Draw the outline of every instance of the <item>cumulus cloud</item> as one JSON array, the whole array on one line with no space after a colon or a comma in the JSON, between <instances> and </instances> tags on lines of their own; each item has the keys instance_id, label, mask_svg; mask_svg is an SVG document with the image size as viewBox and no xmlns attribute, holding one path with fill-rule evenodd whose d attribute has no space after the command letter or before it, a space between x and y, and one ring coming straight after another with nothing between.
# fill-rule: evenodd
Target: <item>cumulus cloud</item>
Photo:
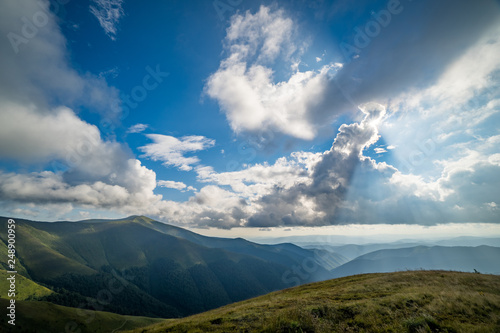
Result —
<instances>
[{"instance_id":1,"label":"cumulus cloud","mask_svg":"<svg viewBox=\"0 0 500 333\"><path fill-rule=\"evenodd\" d=\"M279 158L274 164L270 165L266 163L253 165L239 171L216 173L211 166L200 166L196 168L197 176L197 181L204 183L213 183L222 186L229 186L233 192L248 199L253 200L270 193L274 187L289 188L295 184L308 181L312 166L315 154L295 152L288 158L285 157ZM305 158L304 155L310 155Z\"/></svg>"},{"instance_id":2,"label":"cumulus cloud","mask_svg":"<svg viewBox=\"0 0 500 333\"><path fill-rule=\"evenodd\" d=\"M50 204L67 203L95 208L123 207L129 205L133 207L138 207L144 204L151 204L151 200L162 199L153 195L152 191L156 185L154 172L147 170L138 160L128 160L126 172L122 175L123 179L118 182L111 181L107 183L100 181L71 184L66 181L63 174L46 171L28 174L0 173L0 198L3 200L21 203ZM141 185L133 187L133 183ZM149 182L149 186L143 185Z\"/></svg>"},{"instance_id":3,"label":"cumulus cloud","mask_svg":"<svg viewBox=\"0 0 500 333\"><path fill-rule=\"evenodd\" d=\"M1 172L0 179L0 198L6 202L21 203L34 203L38 205L61 204L80 205L98 208L148 206L162 198L153 194L156 184L156 174L142 165L120 143L102 140L99 130L94 126L79 119L72 110L62 107L50 112L41 112L34 106L27 108L20 105L3 103L0 107L0 119L6 128L0 132L0 155L4 158L29 163L53 162L48 164L50 171L45 171L26 174L20 174Z\"/></svg>"},{"instance_id":4,"label":"cumulus cloud","mask_svg":"<svg viewBox=\"0 0 500 333\"><path fill-rule=\"evenodd\" d=\"M0 121L4 128L0 133L0 154L3 158L26 163L36 163L54 161L48 165L64 182L66 186L100 182L123 187L126 192L148 192L153 190L155 186L155 173L140 165L122 145L116 142L103 140L97 127L83 121L70 109L63 107L48 111L41 111L33 105L26 107L17 104L3 103L0 106ZM26 177L26 181L30 183L34 178Z\"/></svg>"},{"instance_id":5,"label":"cumulus cloud","mask_svg":"<svg viewBox=\"0 0 500 333\"><path fill-rule=\"evenodd\" d=\"M49 1L40 1L30 0L21 2L13 1L2 1L0 5L0 32L4 37L0 41L0 95L3 101L10 101L25 105L36 104L39 109L50 109L55 106L64 105L69 107L84 106L92 110L98 111L107 118L114 121L121 112L119 94L118 90L108 85L105 79L89 73L77 73L68 62L69 57L66 50L66 41L60 30L53 13L49 9ZM26 28L30 23L33 28Z\"/></svg>"},{"instance_id":6,"label":"cumulus cloud","mask_svg":"<svg viewBox=\"0 0 500 333\"><path fill-rule=\"evenodd\" d=\"M326 225L335 223L338 212L345 204L345 199L351 183L351 179L359 163L365 158L362 153L364 149L377 141L379 137L377 127L385 113L385 108L377 104L369 104L360 108L365 115L361 123L345 124L340 127L331 149L323 154L320 159L314 166L310 183L300 183L287 189L275 188L273 192L261 198L258 203L262 208L259 212L249 218L248 225L258 227L292 225Z\"/></svg>"},{"instance_id":7,"label":"cumulus cloud","mask_svg":"<svg viewBox=\"0 0 500 333\"><path fill-rule=\"evenodd\" d=\"M448 66L498 21L499 5L492 0L484 1L480 7L466 0L454 1L441 1L401 2L397 11L375 36L358 37L357 33L373 23L378 24L375 18L369 19L365 25L343 28L347 33L335 42L339 45L351 45L357 52L347 53L340 48L333 61L319 69L301 72L296 65L293 74L279 73L286 80L275 80L276 73L269 66L278 58L293 65L300 62L300 57L306 47L296 45L297 35L297 24L282 10L273 10L263 6L254 14L248 12L233 16L225 41L228 56L221 61L219 69L209 77L206 87L207 94L218 101L232 128L236 133L270 130L303 139L313 139L321 129L328 125L340 114L353 111L359 105L369 102L385 103L403 92L410 92L429 85L439 78ZM366 1L359 4L359 9L367 12L387 9ZM336 16L353 15L350 11L338 10ZM355 43L364 38L362 47ZM339 22L346 23L339 16Z\"/></svg>"},{"instance_id":8,"label":"cumulus cloud","mask_svg":"<svg viewBox=\"0 0 500 333\"><path fill-rule=\"evenodd\" d=\"M92 0L93 4L89 8L91 13L98 19L99 23L106 33L110 39L115 40L117 32L117 26L121 18L124 14L123 7L122 9L123 0Z\"/></svg>"},{"instance_id":9,"label":"cumulus cloud","mask_svg":"<svg viewBox=\"0 0 500 333\"><path fill-rule=\"evenodd\" d=\"M66 49L66 41L61 33L54 14L49 11L49 1L5 1L0 4L0 31L5 37L0 42L0 53L2 60L0 64L0 158L21 163L29 169L48 170L30 173L17 173L0 171L0 195L3 207L32 215L43 207L53 210L54 214L64 214L75 207L84 206L96 209L114 207L137 207L150 206L162 198L152 193L156 186L156 174L142 165L132 154L126 146L117 142L103 140L97 127L82 120L73 109L81 107L100 112L105 119L112 120L120 114L118 91L108 86L104 78L88 73L79 73L70 66Z\"/></svg>"},{"instance_id":10,"label":"cumulus cloud","mask_svg":"<svg viewBox=\"0 0 500 333\"><path fill-rule=\"evenodd\" d=\"M178 138L171 136L156 134L145 135L154 142L145 146L139 147L139 149L145 153L140 157L146 157L156 161L162 161L165 166L174 166L184 171L188 171L193 169L192 165L196 164L200 161L198 157L194 156L183 156L187 153L204 150L211 147L215 144L215 140L209 139L202 136L186 136Z\"/></svg>"},{"instance_id":11,"label":"cumulus cloud","mask_svg":"<svg viewBox=\"0 0 500 333\"><path fill-rule=\"evenodd\" d=\"M308 118L309 109L316 107L321 100L329 73L339 68L334 65L326 65L317 71L301 72L297 70L290 75L287 80L275 82L273 70L268 66L279 58L289 61L298 48L293 41L296 26L283 10L272 11L267 7L261 6L258 12L254 14L247 12L243 15L236 15L232 17L225 41L228 57L222 61L218 70L208 78L205 92L211 97L216 99L224 112L233 130L238 133L247 131L257 133L267 130L277 131L285 134L304 139L313 139L317 130Z\"/></svg>"},{"instance_id":12,"label":"cumulus cloud","mask_svg":"<svg viewBox=\"0 0 500 333\"><path fill-rule=\"evenodd\" d=\"M86 149L85 144L100 142L100 133L96 127L85 122L78 118L72 110L62 107L49 111L40 110L33 104L27 106L15 103L3 102L0 106L0 156L6 159L20 160L27 162L47 161L51 159L65 159L77 151Z\"/></svg>"}]
</instances>

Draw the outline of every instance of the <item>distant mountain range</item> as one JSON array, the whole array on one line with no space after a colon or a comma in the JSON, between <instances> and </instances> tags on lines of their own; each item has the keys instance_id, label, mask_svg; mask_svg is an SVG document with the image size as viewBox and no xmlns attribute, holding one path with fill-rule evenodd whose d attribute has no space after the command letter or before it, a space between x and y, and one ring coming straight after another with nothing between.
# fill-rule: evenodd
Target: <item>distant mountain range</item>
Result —
<instances>
[{"instance_id":1,"label":"distant mountain range","mask_svg":"<svg viewBox=\"0 0 500 333\"><path fill-rule=\"evenodd\" d=\"M332 272L336 278L352 275L380 272L392 272L408 270L448 270L468 272L472 272L475 270L482 273L495 274L500 274L500 247L482 246L474 247L454 247L432 246L434 247L420 246L397 249L388 249L371 252L358 257L332 270Z\"/></svg>"}]
</instances>

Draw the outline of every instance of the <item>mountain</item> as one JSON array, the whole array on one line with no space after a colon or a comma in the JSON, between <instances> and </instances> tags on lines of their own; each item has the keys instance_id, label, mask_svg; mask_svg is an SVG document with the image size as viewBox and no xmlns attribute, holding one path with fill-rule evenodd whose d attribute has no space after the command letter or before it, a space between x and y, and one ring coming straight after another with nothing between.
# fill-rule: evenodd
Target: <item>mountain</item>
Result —
<instances>
[{"instance_id":1,"label":"mountain","mask_svg":"<svg viewBox=\"0 0 500 333\"><path fill-rule=\"evenodd\" d=\"M500 325L500 277L492 275L439 271L413 271L405 272L359 275L310 284L276 292L185 318L168 321L132 331L137 333L170 332L309 332L320 333L343 332L497 332Z\"/></svg>"},{"instance_id":2,"label":"mountain","mask_svg":"<svg viewBox=\"0 0 500 333\"><path fill-rule=\"evenodd\" d=\"M312 245L304 246L304 248L309 249L324 249L342 256L347 259L344 263L354 259L365 254L379 250L388 249L394 249L407 248L424 245L421 243L409 243L396 242L394 243L379 243L359 245L360 244L349 244L337 246L327 245Z\"/></svg>"},{"instance_id":3,"label":"mountain","mask_svg":"<svg viewBox=\"0 0 500 333\"><path fill-rule=\"evenodd\" d=\"M407 248L419 246L463 246L472 247L486 245L496 247L500 247L500 238L468 237L455 237L457 238L444 239L436 241L425 241L408 239L395 242L387 243L354 244L336 245L320 243L318 244L297 244L306 249L320 249L327 250L338 255L344 256L349 261L365 254L379 250L388 249L394 249Z\"/></svg>"},{"instance_id":4,"label":"mountain","mask_svg":"<svg viewBox=\"0 0 500 333\"><path fill-rule=\"evenodd\" d=\"M241 238L231 239L215 237L209 237L194 233L185 229L154 221L146 217L134 216L130 218L138 220L147 221L157 231L173 236L182 238L189 241L206 247L222 249L236 253L249 255L260 258L264 260L286 265L288 266L301 265L303 261L309 258L314 258L322 265L317 269L315 280L322 280L327 279L331 276L322 268L329 270L346 262L347 260L341 256L330 251L326 252L321 251L317 253L313 250L305 249L290 243L284 243L272 245L267 245L254 243Z\"/></svg>"},{"instance_id":5,"label":"mountain","mask_svg":"<svg viewBox=\"0 0 500 333\"><path fill-rule=\"evenodd\" d=\"M335 277L340 277L359 274L379 272L389 272L424 269L429 270L437 269L448 270L471 272L475 269L479 272L493 274L500 274L500 248L488 246L468 247L419 246L407 248L382 250L375 251L361 256L332 270Z\"/></svg>"},{"instance_id":6,"label":"mountain","mask_svg":"<svg viewBox=\"0 0 500 333\"><path fill-rule=\"evenodd\" d=\"M37 296L39 300L66 306L113 312L121 314L168 318L189 315L298 284L328 279L333 275L328 271L337 265L334 254L303 249L292 244L260 245L241 239L229 239L205 237L186 230L139 216L133 216L125 219L115 220L95 220L75 222L38 222L16 219L16 239L17 259L16 268L20 275L55 292ZM6 251L6 218L0 218L0 247ZM0 263L7 269L6 258L2 257Z\"/></svg>"}]
</instances>

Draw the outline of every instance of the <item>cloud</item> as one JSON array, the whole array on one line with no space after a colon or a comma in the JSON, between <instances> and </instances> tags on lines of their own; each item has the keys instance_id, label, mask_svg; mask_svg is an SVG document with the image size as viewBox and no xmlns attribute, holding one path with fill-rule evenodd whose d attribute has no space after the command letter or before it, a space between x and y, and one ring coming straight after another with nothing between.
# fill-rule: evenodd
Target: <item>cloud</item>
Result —
<instances>
[{"instance_id":1,"label":"cloud","mask_svg":"<svg viewBox=\"0 0 500 333\"><path fill-rule=\"evenodd\" d=\"M127 131L129 133L140 133L147 129L149 126L145 124L138 123L130 127Z\"/></svg>"},{"instance_id":2,"label":"cloud","mask_svg":"<svg viewBox=\"0 0 500 333\"><path fill-rule=\"evenodd\" d=\"M15 103L3 102L0 106L0 156L5 159L19 160L25 162L33 162L48 161L52 159L67 159L73 154L87 154L86 150L92 149L88 146L95 144L102 144L99 131L96 127L85 122L78 118L73 111L65 107L61 107L54 110L47 111L38 109L34 104L26 106Z\"/></svg>"},{"instance_id":3,"label":"cloud","mask_svg":"<svg viewBox=\"0 0 500 333\"><path fill-rule=\"evenodd\" d=\"M269 194L260 198L258 203L261 208L258 213L250 217L248 221L248 226L259 227L305 225L326 225L335 223L336 217L345 204L345 198L350 187L352 178L357 167L365 158L362 154L363 150L376 142L379 137L377 127L385 113L385 108L380 105L371 103L360 108L365 117L360 123L342 124L330 150L321 155L320 160L314 165L310 178L310 182L299 183L287 189L276 188Z\"/></svg>"},{"instance_id":4,"label":"cloud","mask_svg":"<svg viewBox=\"0 0 500 333\"><path fill-rule=\"evenodd\" d=\"M0 133L0 154L3 158L30 164L53 162L48 164L57 177L60 177L66 186L95 183L100 182L111 185L117 185L123 187L126 192L147 192L154 189L156 185L154 172L141 166L139 161L133 159L132 154L122 145L116 142L103 140L97 127L87 123L78 118L73 111L65 107L61 107L54 110L46 111L40 110L33 105L29 107L10 103L1 103L0 108L0 118L2 129ZM36 178L26 176L27 183Z\"/></svg>"},{"instance_id":5,"label":"cloud","mask_svg":"<svg viewBox=\"0 0 500 333\"><path fill-rule=\"evenodd\" d=\"M188 186L182 182L171 181L159 180L157 183L158 186L168 188L174 189L181 190L195 191L196 189L194 187L190 186Z\"/></svg>"},{"instance_id":6,"label":"cloud","mask_svg":"<svg viewBox=\"0 0 500 333\"><path fill-rule=\"evenodd\" d=\"M245 223L245 220L251 210L244 199L230 191L225 190L217 186L210 185L204 187L190 199L187 203L183 205L185 209L190 210L192 216L189 222L201 227L216 227L226 229L241 226Z\"/></svg>"},{"instance_id":7,"label":"cloud","mask_svg":"<svg viewBox=\"0 0 500 333\"><path fill-rule=\"evenodd\" d=\"M140 150L145 153L140 157L146 157L156 161L162 161L165 166L174 166L184 171L188 171L193 169L192 165L197 164L199 161L198 157L194 156L187 157L183 155L186 153L204 150L211 147L215 144L215 140L209 139L202 136L186 136L178 138L171 136L156 134L149 134L145 136L155 142L138 148Z\"/></svg>"},{"instance_id":8,"label":"cloud","mask_svg":"<svg viewBox=\"0 0 500 333\"><path fill-rule=\"evenodd\" d=\"M91 0L94 4L89 7L91 13L98 19L99 23L104 30L108 37L115 41L116 38L117 30L117 26L121 18L124 14L123 7L122 9L123 0Z\"/></svg>"},{"instance_id":9,"label":"cloud","mask_svg":"<svg viewBox=\"0 0 500 333\"><path fill-rule=\"evenodd\" d=\"M2 60L0 64L0 159L23 165L26 170L46 170L29 173L19 173L0 171L0 195L3 207L28 214L53 209L53 215L69 213L74 207L84 206L95 209L112 207L122 209L150 206L161 200L161 196L154 195L153 191L156 186L156 174L142 165L132 154L127 146L111 140L103 140L97 127L80 119L74 110L83 107L100 113L104 119L115 120L120 114L118 90L108 86L104 78L88 73L79 73L70 66L66 43L54 14L49 11L49 1L0 2L0 33L8 37L0 40L0 53ZM35 20L32 29L28 29L26 20Z\"/></svg>"},{"instance_id":10,"label":"cloud","mask_svg":"<svg viewBox=\"0 0 500 333\"><path fill-rule=\"evenodd\" d=\"M375 37L364 36L366 45L356 47L357 33L371 22L378 24L373 17L359 27L359 19L353 26L341 27L346 33L337 40L328 41L338 45L351 44L357 49L356 54L346 55L340 50L332 56L335 60L317 70L299 71L297 65L308 45L296 45L298 25L282 10L272 10L262 5L256 14L249 13L233 15L225 41L227 57L221 61L219 69L209 77L205 89L208 95L217 100L231 127L237 133L259 133L267 131L285 134L297 138L311 140L330 125L338 115L356 110L357 106L370 102L386 103L404 92L410 92L432 84L438 79L449 64L459 57L498 21L499 5L492 0L487 0L479 7L466 0L454 1L443 1L401 2L398 11ZM292 73L275 72L270 66L277 63L277 59L290 65L296 70ZM376 6L370 2L362 2L359 6L359 12L375 12ZM337 22L352 22L341 15L354 15L348 10L335 13Z\"/></svg>"},{"instance_id":11,"label":"cloud","mask_svg":"<svg viewBox=\"0 0 500 333\"><path fill-rule=\"evenodd\" d=\"M70 184L65 179L64 174L48 171L26 174L20 174L0 172L0 198L5 201L21 203L33 203L38 205L68 203L91 208L112 208L131 206L130 208L148 204L162 198L153 195L152 191L156 185L154 172L143 167L139 161L131 159L127 164L120 180L108 180L108 184L102 181L88 181L77 184Z\"/></svg>"},{"instance_id":12,"label":"cloud","mask_svg":"<svg viewBox=\"0 0 500 333\"><path fill-rule=\"evenodd\" d=\"M349 57L339 51L339 56L343 58L344 66L330 82L325 90L326 96L321 107L317 108L319 112L311 114L315 123L329 117L334 112L344 112L351 109L353 105L358 105L371 101L383 103L405 92L412 93L435 83L451 64L496 24L500 13L498 3L492 0L484 1L480 7L466 0L452 1L442 1L400 2L400 13L393 15L389 23L374 37L366 36L364 48L359 46L356 57ZM361 40L359 31L369 26L369 22L375 22L375 18L371 18L363 25L350 27L352 33L342 37L341 42L355 46L357 40ZM363 7L362 3L359 8L365 8L367 13L371 10L375 11L372 4L367 2ZM337 17L340 23L343 17Z\"/></svg>"},{"instance_id":13,"label":"cloud","mask_svg":"<svg viewBox=\"0 0 500 333\"><path fill-rule=\"evenodd\" d=\"M276 131L304 139L313 139L316 133L314 126L308 120L308 110L315 107L324 91L329 72L335 71L336 67L328 64L318 71L294 72L286 80L274 83L273 71L269 66L279 57L288 61L298 48L292 40L296 27L292 20L288 18L283 10L271 11L268 7L262 6L255 15L248 12L244 15L234 15L231 20L231 25L227 30L225 42L228 55L221 63L219 69L209 77L205 89L207 94L218 101L227 118L232 129L238 133L247 131L254 133L269 131Z\"/></svg>"},{"instance_id":14,"label":"cloud","mask_svg":"<svg viewBox=\"0 0 500 333\"><path fill-rule=\"evenodd\" d=\"M30 0L21 3L16 1L2 1L0 5L0 34L7 37L0 39L0 98L4 101L9 101L28 106L33 103L40 109L47 110L62 105L70 107L86 107L93 111L97 111L110 120L117 119L121 111L119 95L118 90L108 85L105 79L89 73L79 73L72 68L68 62L70 58L66 48L66 41L59 28L55 16L49 9L49 1L44 0L40 1ZM28 24L23 18L29 21L33 16L40 20L32 31L26 28Z\"/></svg>"},{"instance_id":15,"label":"cloud","mask_svg":"<svg viewBox=\"0 0 500 333\"><path fill-rule=\"evenodd\" d=\"M238 171L218 173L210 166L196 166L197 180L202 183L211 183L220 186L229 186L233 192L252 202L257 200L264 195L271 194L274 188L287 189L299 183L306 183L310 182L310 177L314 165L321 160L322 153L294 152L290 156L277 159L275 163L270 165L266 163L252 165Z\"/></svg>"}]
</instances>

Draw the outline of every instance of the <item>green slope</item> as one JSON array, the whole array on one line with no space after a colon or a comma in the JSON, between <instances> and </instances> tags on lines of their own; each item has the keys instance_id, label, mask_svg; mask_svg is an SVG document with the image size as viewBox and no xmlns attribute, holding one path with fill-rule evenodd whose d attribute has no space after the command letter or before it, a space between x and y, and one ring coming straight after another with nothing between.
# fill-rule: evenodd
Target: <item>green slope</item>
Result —
<instances>
[{"instance_id":1,"label":"green slope","mask_svg":"<svg viewBox=\"0 0 500 333\"><path fill-rule=\"evenodd\" d=\"M16 274L16 300L25 300L36 297L42 297L47 296L53 293L53 291L45 287L40 285L25 277L19 274ZM7 279L11 274L6 273L8 271L0 270L0 298L8 298L9 282Z\"/></svg>"},{"instance_id":2,"label":"green slope","mask_svg":"<svg viewBox=\"0 0 500 333\"><path fill-rule=\"evenodd\" d=\"M123 220L45 223L16 219L16 231L17 267L25 267L19 273L38 283L43 283L56 293L38 299L76 308L83 303L85 307L93 309L87 298L97 300L101 291L110 291L109 285L118 286L120 291L112 295L111 301L96 309L129 315L170 318L201 312L230 303L253 297L291 286L283 278L285 272L290 271L290 267L279 263L279 258L289 258L288 265L298 265L297 259L291 260L299 249L264 247L242 240L212 239L142 217L133 217ZM3 226L0 230L1 244L6 245L7 236ZM192 241L169 234L180 233L191 236ZM196 243L194 238L202 239L205 244L214 243L209 247ZM314 282L313 273L301 282ZM0 226L6 224L7 218L0 218ZM329 273L323 268L318 266L317 272ZM0 262L5 268L6 258L0 258ZM217 244L231 247L219 248Z\"/></svg>"},{"instance_id":3,"label":"green slope","mask_svg":"<svg viewBox=\"0 0 500 333\"><path fill-rule=\"evenodd\" d=\"M66 332L98 332L107 333L128 330L153 324L164 320L161 319L129 316L123 316L112 313L86 310L81 310L74 308L61 306L46 302L26 301L16 301L16 324L14 328L6 322L10 319L4 315L0 316L0 332L32 332L43 333ZM4 310L7 306L9 301L6 299L0 299L0 307Z\"/></svg>"},{"instance_id":4,"label":"green slope","mask_svg":"<svg viewBox=\"0 0 500 333\"><path fill-rule=\"evenodd\" d=\"M384 273L353 276L310 284L272 293L189 317L156 324L133 332L308 332L487 332L500 332L500 276L442 271L414 271L410 272Z\"/></svg>"}]
</instances>

